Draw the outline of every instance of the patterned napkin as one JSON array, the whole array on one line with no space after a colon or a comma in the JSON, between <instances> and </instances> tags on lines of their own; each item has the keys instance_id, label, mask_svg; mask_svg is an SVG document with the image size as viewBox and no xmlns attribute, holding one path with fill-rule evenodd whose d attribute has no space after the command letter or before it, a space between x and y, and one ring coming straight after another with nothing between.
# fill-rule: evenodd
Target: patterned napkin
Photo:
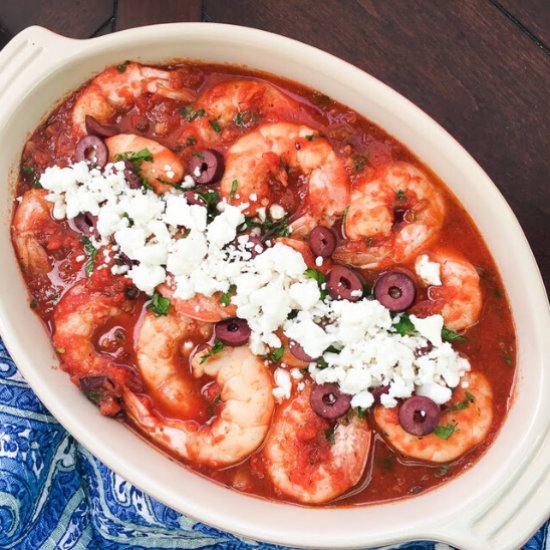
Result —
<instances>
[{"instance_id":1,"label":"patterned napkin","mask_svg":"<svg viewBox=\"0 0 550 550\"><path fill-rule=\"evenodd\" d=\"M78 444L47 411L20 375L0 339L0 548L21 550L94 549L108 550L177 549L274 550L278 547L243 539L191 520L149 497L110 470ZM547 545L549 521L524 548L530 550L550 550L550 540ZM424 542L413 542L395 547L404 550L450 550L446 544Z\"/></svg>"}]
</instances>

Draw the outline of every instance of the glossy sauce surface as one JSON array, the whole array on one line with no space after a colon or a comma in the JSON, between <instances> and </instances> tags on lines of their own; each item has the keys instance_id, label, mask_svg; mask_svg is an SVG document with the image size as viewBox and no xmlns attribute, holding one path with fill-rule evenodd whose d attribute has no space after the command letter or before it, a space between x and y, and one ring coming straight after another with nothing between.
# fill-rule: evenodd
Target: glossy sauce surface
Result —
<instances>
[{"instance_id":1,"label":"glossy sauce surface","mask_svg":"<svg viewBox=\"0 0 550 550\"><path fill-rule=\"evenodd\" d=\"M483 304L479 323L466 331L467 342L455 344L455 348L469 359L473 369L482 371L491 383L494 395L494 415L490 435L477 448L450 464L427 464L410 460L394 451L376 434L362 482L336 500L335 505L357 505L386 501L418 494L444 482L473 464L493 440L505 417L513 383L516 352L513 322L503 286L491 256L471 219L454 197L436 177L429 173L444 193L447 212L437 243L462 253L476 268L480 276ZM299 102L300 108L286 114L284 120L308 125L326 137L344 161L352 186L357 178L392 161L407 161L429 172L413 155L394 139L353 111L323 95L288 81L239 68L197 64L183 66L181 73L185 85L201 93L217 83L243 77L268 81ZM194 152L202 148L189 131L188 114L182 114L182 104L156 95L147 94L137 99L133 107L113 120L122 132L135 133L154 139L173 150L187 166ZM31 297L31 305L52 333L52 314L60 298L77 282L87 277L77 257L86 254L78 234L71 230L69 222L59 222L61 239L50 241L48 252L54 269L46 276L32 278L24 274ZM31 136L22 155L18 196L31 188L43 169L54 164L65 165L72 160L76 137L66 131L75 99L75 94L65 100ZM93 340L97 350L128 366L132 373L136 389L144 387L136 367L134 344L147 303L145 295L135 297L132 312L97 328ZM260 449L241 464L221 469L189 464L188 466L217 481L244 492L272 499L279 499L266 474ZM197 393L191 417L198 422L210 421L217 414L220 388L206 377L191 381ZM291 174L289 187L273 187L271 200L280 204L291 214L297 211L305 194L305 181L299 174ZM239 137L251 129L231 125L221 130L221 141L215 146L222 154ZM198 336L191 338L192 344L179 350L177 362L182 370L189 370L189 359L201 340ZM113 283L107 270L92 273L98 289ZM330 444L321 437L308 451L320 456L328 452ZM178 418L178 409L159 405L157 411L166 417ZM380 270L363 270L366 282L372 284ZM144 390L155 403L155 388L145 386ZM400 266L414 273L414 260ZM425 291L419 290L416 303L426 299ZM369 416L371 426L376 432L376 426ZM255 120L256 125L267 120Z\"/></svg>"}]
</instances>

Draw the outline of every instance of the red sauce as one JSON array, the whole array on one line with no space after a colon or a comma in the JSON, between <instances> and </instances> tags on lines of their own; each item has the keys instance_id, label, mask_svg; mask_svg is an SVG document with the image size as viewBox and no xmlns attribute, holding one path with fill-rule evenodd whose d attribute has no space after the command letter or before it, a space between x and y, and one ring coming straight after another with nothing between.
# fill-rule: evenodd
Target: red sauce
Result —
<instances>
[{"instance_id":1,"label":"red sauce","mask_svg":"<svg viewBox=\"0 0 550 550\"><path fill-rule=\"evenodd\" d=\"M469 358L474 370L482 371L487 377L494 392L494 415L490 433L480 445L452 463L443 465L423 463L406 458L387 445L369 416L375 436L363 479L359 484L336 500L336 505L360 505L387 501L415 495L437 486L459 474L477 461L494 439L507 413L515 369L516 347L513 323L503 284L489 252L472 220L445 185L403 146L385 132L350 109L317 92L280 78L235 67L197 64L179 65L181 84L196 90L198 96L217 83L243 77L266 80L296 100L300 108L286 114L285 119L308 125L327 138L337 153L344 159L351 185L367 171L397 160L407 161L427 172L443 192L447 206L446 218L437 243L447 245L467 257L480 274L483 305L478 324L468 329L466 342L455 344L457 350ZM31 297L30 304L52 335L53 329L53 314L61 297L86 277L83 263L76 258L86 254L78 234L65 222L56 222L55 229L48 233L47 253L53 269L48 273L38 276L22 269ZM202 145L187 137L188 117L179 111L184 104L157 95L145 94L126 112L118 113L114 121L122 132L136 133L155 140L175 151L186 165ZM69 131L72 107L80 91L70 96L55 109L29 139L22 154L18 196L30 189L47 166L71 162L77 137ZM134 299L132 310L97 328L92 340L96 350L127 369L128 385L139 391L143 386L136 365L134 347L135 333L139 328L141 313L148 304L141 295ZM247 493L271 499L284 499L274 489L266 474L263 456L260 449L242 463L228 468L216 469L193 464L187 466L221 483ZM197 396L193 403L191 418L203 423L217 416L220 389L216 382L205 377L192 382ZM328 442L318 437L327 421L319 420L319 426L306 426L295 436L305 442L299 460L307 464L313 452L319 458L328 453ZM278 201L290 212L297 210L304 197L303 181L299 174L289 173L289 187L273 190L272 200ZM93 284L99 293L106 287L123 293L131 283L104 270L93 274ZM232 124L222 130L222 141L215 147L223 153L239 137L251 129ZM190 346L177 352L177 360L183 375L192 378L189 369ZM158 412L166 417L179 418L178 409L158 405ZM79 375L77 366L65 365L75 381ZM376 279L377 271L364 271L368 283ZM144 388L155 403L155 388ZM412 260L401 267L414 271ZM416 302L427 298L421 290ZM193 346L201 342L198 335L193 339ZM263 120L252 120L253 126Z\"/></svg>"}]
</instances>

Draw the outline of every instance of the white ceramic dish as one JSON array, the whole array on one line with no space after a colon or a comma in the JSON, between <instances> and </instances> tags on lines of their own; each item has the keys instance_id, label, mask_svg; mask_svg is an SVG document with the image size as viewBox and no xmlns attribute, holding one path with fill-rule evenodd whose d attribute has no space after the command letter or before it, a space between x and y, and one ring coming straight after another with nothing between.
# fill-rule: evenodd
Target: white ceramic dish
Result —
<instances>
[{"instance_id":1,"label":"white ceramic dish","mask_svg":"<svg viewBox=\"0 0 550 550\"><path fill-rule=\"evenodd\" d=\"M0 331L13 358L34 390L57 419L85 446L110 467L148 493L181 512L225 530L264 541L295 546L327 548L381 545L416 539L438 540L469 550L518 548L550 514L550 401L546 395L550 390L550 318L546 294L533 255L514 215L487 175L455 140L418 108L379 81L337 58L296 41L256 30L216 24L172 24L130 30L91 40L74 41L34 26L17 35L0 53L0 140L2 144L0 200L0 255L2 263L0 298ZM130 59L148 63L168 61L177 57L246 65L290 78L322 91L366 116L398 139L428 165L450 186L477 223L496 261L510 298L518 337L518 377L513 407L495 443L475 466L460 477L425 495L391 504L347 509L310 509L246 497L200 477L173 462L118 423L103 417L74 387L65 373L51 368L57 361L44 329L27 305L27 293L19 272L9 236L15 170L26 137L60 99L104 67Z\"/></svg>"}]
</instances>

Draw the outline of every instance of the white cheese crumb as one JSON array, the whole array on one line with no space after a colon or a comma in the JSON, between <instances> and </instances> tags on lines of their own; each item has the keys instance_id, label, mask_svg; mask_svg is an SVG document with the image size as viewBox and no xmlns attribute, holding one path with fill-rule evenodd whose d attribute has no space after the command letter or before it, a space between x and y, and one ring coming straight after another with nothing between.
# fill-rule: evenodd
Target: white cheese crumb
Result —
<instances>
[{"instance_id":1,"label":"white cheese crumb","mask_svg":"<svg viewBox=\"0 0 550 550\"><path fill-rule=\"evenodd\" d=\"M414 315L410 315L410 319L418 332L428 340L435 346L442 346L442 335L441 337L444 321L442 315L434 315L424 318L419 318Z\"/></svg>"},{"instance_id":2,"label":"white cheese crumb","mask_svg":"<svg viewBox=\"0 0 550 550\"><path fill-rule=\"evenodd\" d=\"M415 270L418 276L426 285L441 286L442 284L440 276L441 267L439 263L430 261L427 254L423 254L417 257L415 264Z\"/></svg>"},{"instance_id":3,"label":"white cheese crumb","mask_svg":"<svg viewBox=\"0 0 550 550\"><path fill-rule=\"evenodd\" d=\"M317 267L321 267L322 266L324 261L323 257L319 256L315 258L315 263Z\"/></svg>"},{"instance_id":4,"label":"white cheese crumb","mask_svg":"<svg viewBox=\"0 0 550 550\"><path fill-rule=\"evenodd\" d=\"M279 220L283 218L286 214L286 213L285 209L281 206L277 204L275 204L270 206L270 214L273 220Z\"/></svg>"},{"instance_id":5,"label":"white cheese crumb","mask_svg":"<svg viewBox=\"0 0 550 550\"><path fill-rule=\"evenodd\" d=\"M277 368L274 373L275 388L271 391L275 399L278 403L282 402L284 399L288 399L291 394L292 384L290 376L287 370L281 368Z\"/></svg>"}]
</instances>

